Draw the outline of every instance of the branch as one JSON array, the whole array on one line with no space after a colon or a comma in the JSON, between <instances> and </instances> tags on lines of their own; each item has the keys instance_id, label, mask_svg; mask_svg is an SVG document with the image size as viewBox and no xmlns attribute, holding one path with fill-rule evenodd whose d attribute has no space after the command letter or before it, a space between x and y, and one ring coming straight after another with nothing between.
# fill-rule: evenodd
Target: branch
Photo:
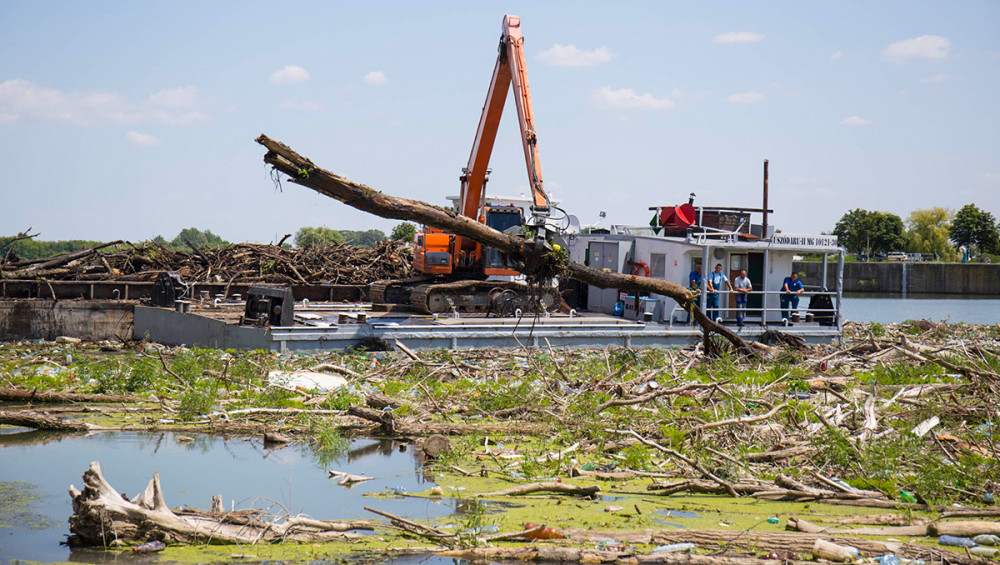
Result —
<instances>
[{"instance_id":1,"label":"branch","mask_svg":"<svg viewBox=\"0 0 1000 565\"><path fill-rule=\"evenodd\" d=\"M659 279L599 271L572 261L562 263L556 254L547 249L539 251L529 248L524 239L499 232L475 220L421 201L391 196L322 169L284 144L261 134L255 141L268 149L263 161L290 177L290 181L301 185L360 210L385 218L417 222L468 238L499 250L517 263L519 270L529 276L561 271L566 276L600 288L617 288L624 291L656 293L670 297L691 313L708 335L711 331L720 334L744 354L753 355L752 351L738 335L708 318L696 305L692 293L677 283Z\"/></svg>"}]
</instances>

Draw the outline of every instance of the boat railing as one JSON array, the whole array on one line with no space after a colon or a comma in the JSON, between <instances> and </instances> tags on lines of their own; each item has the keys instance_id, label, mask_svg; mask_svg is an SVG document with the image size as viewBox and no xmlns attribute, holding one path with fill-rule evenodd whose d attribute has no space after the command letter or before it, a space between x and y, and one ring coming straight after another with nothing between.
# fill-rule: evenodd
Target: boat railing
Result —
<instances>
[{"instance_id":1,"label":"boat railing","mask_svg":"<svg viewBox=\"0 0 1000 565\"><path fill-rule=\"evenodd\" d=\"M734 291L722 290L717 293L719 297L719 307L709 308L706 303L706 314L710 311L715 313L716 322L736 320L740 308L746 312L745 320L752 320L762 323L770 319L768 313L779 312L778 318L772 321L784 325L794 324L794 317L803 318L801 310L806 309L805 320L809 321L810 317L832 320L831 325L835 325L840 316L840 304L837 297L837 293L832 291L805 291L799 294L791 294L782 290L768 291L752 291L744 293L748 296L762 296L761 305L731 306L729 296L744 294ZM799 296L800 301L798 307L787 306L783 308L780 304L768 306L767 299L771 295ZM692 324L693 320L686 319L687 313L680 305L676 305L670 314L668 322L668 327L673 327L675 322L684 325ZM832 307L828 308L813 307L809 305L803 306L801 299L815 296L830 296ZM699 296L697 300L700 308L701 301Z\"/></svg>"},{"instance_id":2,"label":"boat railing","mask_svg":"<svg viewBox=\"0 0 1000 565\"><path fill-rule=\"evenodd\" d=\"M737 241L741 232L710 227L703 226L699 226L694 230L690 231L688 237L689 241L698 245L704 245L712 241L717 242L721 240L727 243L733 243Z\"/></svg>"}]
</instances>

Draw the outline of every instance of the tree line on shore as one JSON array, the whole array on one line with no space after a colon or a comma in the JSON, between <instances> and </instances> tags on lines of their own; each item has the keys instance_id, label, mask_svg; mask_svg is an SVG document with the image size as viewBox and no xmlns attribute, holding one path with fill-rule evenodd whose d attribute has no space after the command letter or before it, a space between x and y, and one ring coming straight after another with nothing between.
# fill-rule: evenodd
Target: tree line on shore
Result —
<instances>
[{"instance_id":1,"label":"tree line on shore","mask_svg":"<svg viewBox=\"0 0 1000 565\"><path fill-rule=\"evenodd\" d=\"M839 243L851 253L869 256L894 252L905 252L931 254L939 261L955 261L961 259L964 251L968 257L987 257L1000 253L1000 225L991 213L980 209L974 204L967 204L956 212L942 207L937 207L912 211L905 221L895 214L858 208L846 212L836 224L831 234L838 236Z\"/></svg>"},{"instance_id":2,"label":"tree line on shore","mask_svg":"<svg viewBox=\"0 0 1000 565\"><path fill-rule=\"evenodd\" d=\"M963 248L968 257L989 257L995 261L1000 259L1000 226L993 214L968 203L956 212L943 207L915 210L910 213L905 221L895 214L858 208L848 211L839 219L831 233L838 236L839 242L850 253L871 256L898 251L928 254L940 261L956 261L962 259ZM323 226L300 228L294 235L292 244L282 241L282 245L303 248L334 244L344 244L369 247L381 240L412 241L417 229L412 223L403 222L395 226L388 236L380 230L338 230ZM47 241L29 237L0 237L0 259L10 253L22 259L38 259L92 247L103 242L84 240L69 240ZM157 235L152 241L174 251L228 246L230 242L212 232L191 227L183 229L171 241Z\"/></svg>"},{"instance_id":3,"label":"tree line on shore","mask_svg":"<svg viewBox=\"0 0 1000 565\"><path fill-rule=\"evenodd\" d=\"M388 236L382 231L377 229L363 230L336 230L324 226L316 227L301 227L292 238L293 243L281 242L286 247L307 248L335 244L345 244L371 248L375 243L388 239L399 241L412 241L417 229L412 223L403 222L395 226ZM97 246L104 242L87 240L39 240L25 232L14 236L0 236L0 259L11 254L22 260L30 260L50 257ZM169 240L160 235L153 237L152 241L172 251L190 251L194 248L207 249L226 247L231 243L211 231L192 227L183 229L174 238Z\"/></svg>"}]
</instances>

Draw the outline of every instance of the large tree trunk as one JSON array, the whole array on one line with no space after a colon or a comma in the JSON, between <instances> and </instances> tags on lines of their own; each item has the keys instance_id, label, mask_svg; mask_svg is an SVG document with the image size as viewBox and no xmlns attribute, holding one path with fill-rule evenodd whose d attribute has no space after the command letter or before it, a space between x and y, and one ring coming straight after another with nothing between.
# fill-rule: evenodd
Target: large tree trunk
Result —
<instances>
[{"instance_id":1,"label":"large tree trunk","mask_svg":"<svg viewBox=\"0 0 1000 565\"><path fill-rule=\"evenodd\" d=\"M134 544L156 539L172 543L248 543L288 541L313 542L336 541L355 541L361 539L363 535L347 532L352 529L373 529L372 523L357 521L324 521L301 517L286 517L274 520L238 512L186 511L182 514L171 511L164 499L157 472L142 494L131 501L125 499L103 476L98 462L93 462L83 476L84 488L81 492L71 485L69 491L72 498L73 514L69 520L71 531L82 545L111 545L115 543Z\"/></svg>"},{"instance_id":2,"label":"large tree trunk","mask_svg":"<svg viewBox=\"0 0 1000 565\"><path fill-rule=\"evenodd\" d=\"M544 278L548 275L561 274L600 288L616 288L626 291L655 293L668 296L690 311L704 330L707 344L711 331L720 334L743 353L752 354L751 350L738 335L710 319L696 305L692 293L677 283L659 279L612 273L590 268L572 261L562 262L557 253L532 250L523 239L499 232L472 219L421 201L391 196L322 169L284 144L262 134L255 140L268 149L263 161L289 176L291 181L364 211L386 218L412 221L444 230L496 248L520 264L520 270L529 277Z\"/></svg>"}]
</instances>

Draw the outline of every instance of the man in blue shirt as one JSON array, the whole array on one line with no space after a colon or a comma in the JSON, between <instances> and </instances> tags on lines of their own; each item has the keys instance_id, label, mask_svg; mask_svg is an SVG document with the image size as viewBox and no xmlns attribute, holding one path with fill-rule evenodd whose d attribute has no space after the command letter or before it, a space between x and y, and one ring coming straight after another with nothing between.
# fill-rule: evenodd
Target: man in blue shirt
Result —
<instances>
[{"instance_id":1,"label":"man in blue shirt","mask_svg":"<svg viewBox=\"0 0 1000 565\"><path fill-rule=\"evenodd\" d=\"M707 276L707 290L706 313L710 319L715 320L719 317L719 291L722 290L723 284L727 285L731 293L733 288L728 278L722 271L722 264L717 264L714 271Z\"/></svg>"},{"instance_id":2,"label":"man in blue shirt","mask_svg":"<svg viewBox=\"0 0 1000 565\"><path fill-rule=\"evenodd\" d=\"M782 316L791 326L791 315L792 311L797 311L799 303L799 296L804 290L802 282L798 278L798 273L792 272L790 277L785 277L781 291L780 300Z\"/></svg>"}]
</instances>

